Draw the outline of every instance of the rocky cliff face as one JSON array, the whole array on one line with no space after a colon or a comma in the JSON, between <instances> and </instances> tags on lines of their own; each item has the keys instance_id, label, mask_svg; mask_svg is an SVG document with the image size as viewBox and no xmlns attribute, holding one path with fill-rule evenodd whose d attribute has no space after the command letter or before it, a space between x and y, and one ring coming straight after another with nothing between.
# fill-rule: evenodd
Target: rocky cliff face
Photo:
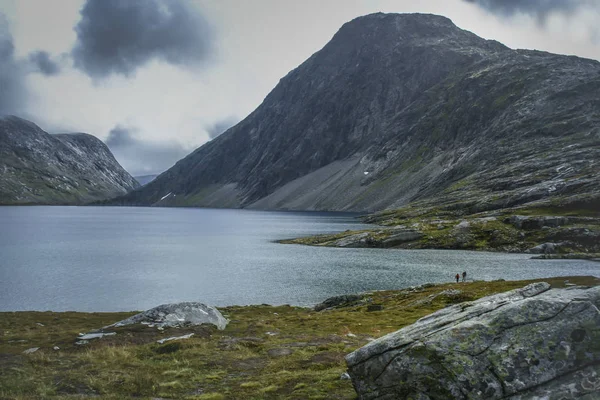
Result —
<instances>
[{"instance_id":1,"label":"rocky cliff face","mask_svg":"<svg viewBox=\"0 0 600 400\"><path fill-rule=\"evenodd\" d=\"M181 205L320 210L379 210L398 207L413 201L430 201L438 206L484 210L543 201L585 201L599 196L600 124L600 62L533 51L512 50L495 41L489 41L460 29L444 17L416 14L373 14L356 19L344 25L326 46L284 77L258 108L243 121L182 160L145 187L115 201L119 204L172 206Z\"/></svg>"},{"instance_id":2,"label":"rocky cliff face","mask_svg":"<svg viewBox=\"0 0 600 400\"><path fill-rule=\"evenodd\" d=\"M98 139L91 135L82 133L50 135L31 122L12 116L0 118L0 204L80 204L122 195L140 186L117 162L108 148Z\"/></svg>"}]
</instances>

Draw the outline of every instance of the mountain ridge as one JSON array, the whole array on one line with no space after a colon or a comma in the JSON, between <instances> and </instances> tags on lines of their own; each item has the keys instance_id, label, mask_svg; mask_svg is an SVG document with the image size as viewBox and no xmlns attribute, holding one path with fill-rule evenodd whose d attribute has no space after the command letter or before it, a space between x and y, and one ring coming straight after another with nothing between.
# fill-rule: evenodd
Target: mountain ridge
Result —
<instances>
[{"instance_id":1,"label":"mountain ridge","mask_svg":"<svg viewBox=\"0 0 600 400\"><path fill-rule=\"evenodd\" d=\"M138 187L137 183L118 163L106 145L93 135L82 133L59 134L51 135L32 122L15 116L5 116L0 119L0 197L0 204L83 204L124 194Z\"/></svg>"},{"instance_id":2,"label":"mountain ridge","mask_svg":"<svg viewBox=\"0 0 600 400\"><path fill-rule=\"evenodd\" d=\"M598 195L598 186L593 184L600 137L600 110L593 90L600 84L600 62L530 50L513 50L493 40L486 40L457 27L448 18L423 14L376 14L360 17L343 25L330 42L283 78L253 113L216 139L200 147L145 187L111 202L115 204L173 206L243 207L265 209L377 211L428 199L453 207L492 208L558 198L568 202L573 195ZM551 172L567 162L572 172L561 177ZM559 151L558 146L583 146L587 149ZM513 187L506 181L516 177L522 183ZM537 194L527 195L532 187Z\"/></svg>"}]
</instances>

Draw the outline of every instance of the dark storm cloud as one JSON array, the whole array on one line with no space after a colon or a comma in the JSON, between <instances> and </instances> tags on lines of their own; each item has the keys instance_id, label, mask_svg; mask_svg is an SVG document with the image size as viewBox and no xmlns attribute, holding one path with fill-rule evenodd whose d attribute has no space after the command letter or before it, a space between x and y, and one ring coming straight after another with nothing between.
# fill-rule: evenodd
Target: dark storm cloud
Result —
<instances>
[{"instance_id":1,"label":"dark storm cloud","mask_svg":"<svg viewBox=\"0 0 600 400\"><path fill-rule=\"evenodd\" d=\"M239 119L235 117L229 117L222 120L218 121L212 125L205 127L206 132L211 140L217 137L223 133L228 129L238 123Z\"/></svg>"},{"instance_id":2,"label":"dark storm cloud","mask_svg":"<svg viewBox=\"0 0 600 400\"><path fill-rule=\"evenodd\" d=\"M0 13L0 115L13 114L19 114L24 110L28 95L25 80L25 73L18 60L15 59L13 38L9 30L8 23L5 16Z\"/></svg>"},{"instance_id":3,"label":"dark storm cloud","mask_svg":"<svg viewBox=\"0 0 600 400\"><path fill-rule=\"evenodd\" d=\"M593 0L465 0L493 12L509 16L520 13L523 13L536 16L542 21L552 12L560 12L569 13L581 7L589 5L593 5Z\"/></svg>"},{"instance_id":4,"label":"dark storm cloud","mask_svg":"<svg viewBox=\"0 0 600 400\"><path fill-rule=\"evenodd\" d=\"M197 8L188 0L87 0L81 11L81 20L75 27L77 41L72 51L75 66L93 78L103 78L113 74L131 75L141 66L152 60L159 59L175 65L197 65L208 57L211 51L211 30L206 21Z\"/></svg>"},{"instance_id":5,"label":"dark storm cloud","mask_svg":"<svg viewBox=\"0 0 600 400\"><path fill-rule=\"evenodd\" d=\"M169 168L182 158L188 154L190 150L185 148L179 144L174 142L153 142L144 140L138 137L138 129L117 125L110 132L108 137L105 142L119 162L129 173L135 176L140 175L158 174Z\"/></svg>"},{"instance_id":6,"label":"dark storm cloud","mask_svg":"<svg viewBox=\"0 0 600 400\"><path fill-rule=\"evenodd\" d=\"M61 69L58 63L52 59L49 53L45 51L36 51L29 54L28 60L33 70L47 76L51 76L59 74Z\"/></svg>"}]
</instances>

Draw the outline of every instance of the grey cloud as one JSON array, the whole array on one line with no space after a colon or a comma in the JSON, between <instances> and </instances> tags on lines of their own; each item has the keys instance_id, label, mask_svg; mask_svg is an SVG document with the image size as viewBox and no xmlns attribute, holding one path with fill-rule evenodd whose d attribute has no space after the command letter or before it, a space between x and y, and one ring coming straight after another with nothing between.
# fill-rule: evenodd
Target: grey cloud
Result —
<instances>
[{"instance_id":1,"label":"grey cloud","mask_svg":"<svg viewBox=\"0 0 600 400\"><path fill-rule=\"evenodd\" d=\"M22 114L24 110L28 97L28 93L25 81L25 73L19 62L14 55L14 47L13 38L9 30L8 23L5 16L0 13L0 115L13 114Z\"/></svg>"},{"instance_id":2,"label":"grey cloud","mask_svg":"<svg viewBox=\"0 0 600 400\"><path fill-rule=\"evenodd\" d=\"M154 142L143 140L138 136L139 132L136 128L126 127L117 124L110 132L108 137L105 142L121 165L131 174L135 176L142 175L158 174L173 166L176 162L188 154L191 149L187 149L175 142Z\"/></svg>"},{"instance_id":3,"label":"grey cloud","mask_svg":"<svg viewBox=\"0 0 600 400\"><path fill-rule=\"evenodd\" d=\"M73 57L75 66L93 78L103 78L112 74L131 75L140 67L152 60L159 59L175 65L197 65L208 58L211 52L212 34L210 27L200 12L191 2L184 0L161 1L157 0L87 0L81 11L81 19L74 29L77 35L77 41L71 53Z\"/></svg>"},{"instance_id":4,"label":"grey cloud","mask_svg":"<svg viewBox=\"0 0 600 400\"><path fill-rule=\"evenodd\" d=\"M230 116L215 123L209 126L206 126L205 129L208 135L211 140L217 137L223 133L228 129L233 126L239 122L239 118Z\"/></svg>"},{"instance_id":5,"label":"grey cloud","mask_svg":"<svg viewBox=\"0 0 600 400\"><path fill-rule=\"evenodd\" d=\"M550 12L557 12L570 13L581 7L588 6L593 6L595 0L466 0L492 12L509 16L519 13L529 14L538 17L539 20L543 22Z\"/></svg>"},{"instance_id":6,"label":"grey cloud","mask_svg":"<svg viewBox=\"0 0 600 400\"><path fill-rule=\"evenodd\" d=\"M29 54L28 60L34 71L41 73L47 76L51 76L59 74L61 70L60 66L57 62L53 60L48 52L44 51L36 51Z\"/></svg>"}]
</instances>

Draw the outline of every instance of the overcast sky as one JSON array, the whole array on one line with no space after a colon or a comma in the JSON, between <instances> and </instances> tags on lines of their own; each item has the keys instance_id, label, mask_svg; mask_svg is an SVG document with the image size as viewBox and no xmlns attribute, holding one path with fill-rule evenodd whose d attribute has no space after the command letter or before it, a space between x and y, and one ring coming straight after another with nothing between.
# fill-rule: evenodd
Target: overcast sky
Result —
<instances>
[{"instance_id":1,"label":"overcast sky","mask_svg":"<svg viewBox=\"0 0 600 400\"><path fill-rule=\"evenodd\" d=\"M310 0L306 1L268 0L159 1L152 0L0 0L0 114L15 114L33 121L51 133L77 131L91 133L107 143L123 166L136 176L161 172L198 146L213 138L254 110L284 75L326 44L342 24L358 16L375 12L419 12L440 14L451 18L456 25L489 39L495 39L513 48L536 49L600 59L600 0L355 0Z\"/></svg>"}]
</instances>

